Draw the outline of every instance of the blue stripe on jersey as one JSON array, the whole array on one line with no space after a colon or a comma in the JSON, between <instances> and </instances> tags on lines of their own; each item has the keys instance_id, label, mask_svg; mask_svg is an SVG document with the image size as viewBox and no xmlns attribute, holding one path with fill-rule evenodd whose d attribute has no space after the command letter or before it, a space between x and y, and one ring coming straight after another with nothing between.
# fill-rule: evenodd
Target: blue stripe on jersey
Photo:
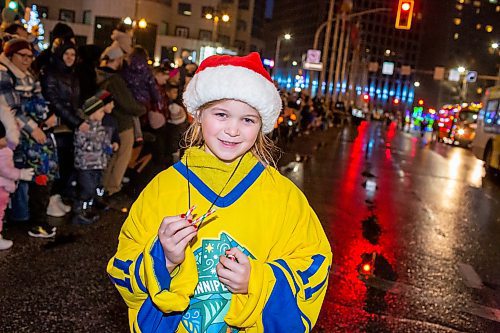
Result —
<instances>
[{"instance_id":1,"label":"blue stripe on jersey","mask_svg":"<svg viewBox=\"0 0 500 333\"><path fill-rule=\"evenodd\" d=\"M326 257L322 255L318 254L311 256L312 260L313 258L313 262L311 265L307 270L303 271L297 271L298 275L302 278L303 284L307 284L309 282L309 278L311 277L318 271L322 264L326 259Z\"/></svg>"},{"instance_id":2,"label":"blue stripe on jersey","mask_svg":"<svg viewBox=\"0 0 500 333\"><path fill-rule=\"evenodd\" d=\"M150 251L150 254L153 260L153 269L156 279L161 290L168 290L170 287L171 278L170 274L167 269L166 264L166 259L164 253L163 248L158 238L153 244Z\"/></svg>"},{"instance_id":3,"label":"blue stripe on jersey","mask_svg":"<svg viewBox=\"0 0 500 333\"><path fill-rule=\"evenodd\" d=\"M301 318L302 318L302 314L297 304L296 300L285 275L282 270L273 264L269 264L273 271L276 281L270 296L263 310L262 319L265 332L281 333L296 332L304 332L305 328Z\"/></svg>"},{"instance_id":4,"label":"blue stripe on jersey","mask_svg":"<svg viewBox=\"0 0 500 333\"><path fill-rule=\"evenodd\" d=\"M296 281L291 269L290 268L286 262L282 259L277 259L279 260L275 260L275 262L283 267L290 275L291 279L292 279L296 290L295 293L296 294L299 292L300 288Z\"/></svg>"},{"instance_id":5,"label":"blue stripe on jersey","mask_svg":"<svg viewBox=\"0 0 500 333\"><path fill-rule=\"evenodd\" d=\"M155 333L159 332L164 333L172 333L176 331L182 318L183 314L182 312L174 312L167 314L164 313L155 306L150 297L148 297L143 303L138 313L136 323L139 328L141 333Z\"/></svg>"},{"instance_id":6,"label":"blue stripe on jersey","mask_svg":"<svg viewBox=\"0 0 500 333\"><path fill-rule=\"evenodd\" d=\"M141 253L138 258L136 262L134 273L136 281L139 287L139 289L145 293L147 293L147 289L143 283L141 279L139 270L142 263L143 257L143 253Z\"/></svg>"},{"instance_id":7,"label":"blue stripe on jersey","mask_svg":"<svg viewBox=\"0 0 500 333\"><path fill-rule=\"evenodd\" d=\"M188 171L190 183L198 190L198 192L202 195L210 202L213 202L217 199L216 206L223 208L231 205L239 199L246 191L258 178L265 169L264 165L258 162L256 164L248 174L244 177L240 183L236 186L225 196L218 199L217 198L217 194L211 189L193 172L187 169L185 165L180 161L172 166L182 175L187 179Z\"/></svg>"}]
</instances>

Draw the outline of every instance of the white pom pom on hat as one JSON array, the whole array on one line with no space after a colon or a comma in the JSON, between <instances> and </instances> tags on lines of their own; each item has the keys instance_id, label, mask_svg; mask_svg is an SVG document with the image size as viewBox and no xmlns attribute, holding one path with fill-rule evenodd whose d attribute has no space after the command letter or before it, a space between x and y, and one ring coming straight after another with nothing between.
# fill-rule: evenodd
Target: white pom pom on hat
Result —
<instances>
[{"instance_id":1,"label":"white pom pom on hat","mask_svg":"<svg viewBox=\"0 0 500 333\"><path fill-rule=\"evenodd\" d=\"M262 118L262 132L267 133L271 132L280 113L282 106L280 96L268 73L264 68L259 53L253 52L245 56L214 55L204 60L187 86L183 94L183 100L188 112L194 116L200 107L209 102L224 99L232 99L244 102L256 109Z\"/></svg>"}]
</instances>

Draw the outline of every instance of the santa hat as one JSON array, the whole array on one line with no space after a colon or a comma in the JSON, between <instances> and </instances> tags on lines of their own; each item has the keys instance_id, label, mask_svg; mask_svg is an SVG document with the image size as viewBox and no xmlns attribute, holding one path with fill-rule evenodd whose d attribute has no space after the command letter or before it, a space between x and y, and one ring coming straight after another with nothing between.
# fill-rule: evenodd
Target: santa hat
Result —
<instances>
[{"instance_id":1,"label":"santa hat","mask_svg":"<svg viewBox=\"0 0 500 333\"><path fill-rule=\"evenodd\" d=\"M271 132L282 107L280 96L269 75L263 66L258 53L253 52L246 56L214 55L204 60L187 86L183 96L183 100L188 112L194 116L200 107L209 102L225 99L232 99L244 102L256 109L262 118L262 132L267 133Z\"/></svg>"}]
</instances>

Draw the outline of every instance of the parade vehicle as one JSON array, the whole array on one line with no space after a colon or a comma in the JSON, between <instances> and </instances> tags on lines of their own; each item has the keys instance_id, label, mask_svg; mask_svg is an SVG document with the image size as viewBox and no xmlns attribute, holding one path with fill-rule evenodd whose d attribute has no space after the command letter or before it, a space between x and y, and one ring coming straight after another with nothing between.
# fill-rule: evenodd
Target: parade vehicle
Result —
<instances>
[{"instance_id":1,"label":"parade vehicle","mask_svg":"<svg viewBox=\"0 0 500 333\"><path fill-rule=\"evenodd\" d=\"M443 142L449 140L451 133L455 116L455 114L458 110L459 105L445 105L439 110L437 118L439 128L438 137L438 142Z\"/></svg>"},{"instance_id":2,"label":"parade vehicle","mask_svg":"<svg viewBox=\"0 0 500 333\"><path fill-rule=\"evenodd\" d=\"M483 100L483 106L478 115L476 134L472 144L472 150L476 157L484 161L487 173L492 173L500 170L500 85L497 85L486 90Z\"/></svg>"},{"instance_id":3,"label":"parade vehicle","mask_svg":"<svg viewBox=\"0 0 500 333\"><path fill-rule=\"evenodd\" d=\"M472 142L475 136L477 126L478 114L481 108L481 103L472 103L468 104L463 104L458 108L458 112L455 113L449 139L444 142L455 145L464 146L468 147Z\"/></svg>"}]
</instances>

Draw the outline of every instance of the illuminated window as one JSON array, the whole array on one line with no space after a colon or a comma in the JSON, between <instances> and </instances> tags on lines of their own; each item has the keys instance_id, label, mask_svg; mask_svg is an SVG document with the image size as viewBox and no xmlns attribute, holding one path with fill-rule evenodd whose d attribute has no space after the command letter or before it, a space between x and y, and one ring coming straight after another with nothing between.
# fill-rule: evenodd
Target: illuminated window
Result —
<instances>
[{"instance_id":1,"label":"illuminated window","mask_svg":"<svg viewBox=\"0 0 500 333\"><path fill-rule=\"evenodd\" d=\"M480 8L477 8L475 12L476 14L480 14Z\"/></svg>"},{"instance_id":2,"label":"illuminated window","mask_svg":"<svg viewBox=\"0 0 500 333\"><path fill-rule=\"evenodd\" d=\"M459 34L457 33L454 34L454 39L457 40L458 40L459 36Z\"/></svg>"},{"instance_id":3,"label":"illuminated window","mask_svg":"<svg viewBox=\"0 0 500 333\"><path fill-rule=\"evenodd\" d=\"M456 7L457 10L460 11L463 9L463 5L459 4L457 4Z\"/></svg>"},{"instance_id":4,"label":"illuminated window","mask_svg":"<svg viewBox=\"0 0 500 333\"><path fill-rule=\"evenodd\" d=\"M491 32L493 31L493 27L491 25L487 25L485 28L486 31L490 33Z\"/></svg>"},{"instance_id":5,"label":"illuminated window","mask_svg":"<svg viewBox=\"0 0 500 333\"><path fill-rule=\"evenodd\" d=\"M500 6L496 6L496 12L500 12Z\"/></svg>"},{"instance_id":6,"label":"illuminated window","mask_svg":"<svg viewBox=\"0 0 500 333\"><path fill-rule=\"evenodd\" d=\"M459 0L459 3L463 4L464 2L464 0Z\"/></svg>"},{"instance_id":7,"label":"illuminated window","mask_svg":"<svg viewBox=\"0 0 500 333\"><path fill-rule=\"evenodd\" d=\"M482 26L480 26L482 25L478 23L477 25L476 23L476 29L479 30L480 30Z\"/></svg>"},{"instance_id":8,"label":"illuminated window","mask_svg":"<svg viewBox=\"0 0 500 333\"><path fill-rule=\"evenodd\" d=\"M461 24L461 19L459 18L454 18L454 24L457 25L457 26Z\"/></svg>"},{"instance_id":9,"label":"illuminated window","mask_svg":"<svg viewBox=\"0 0 500 333\"><path fill-rule=\"evenodd\" d=\"M480 7L481 5L481 1L474 1L473 4L475 7Z\"/></svg>"}]
</instances>

